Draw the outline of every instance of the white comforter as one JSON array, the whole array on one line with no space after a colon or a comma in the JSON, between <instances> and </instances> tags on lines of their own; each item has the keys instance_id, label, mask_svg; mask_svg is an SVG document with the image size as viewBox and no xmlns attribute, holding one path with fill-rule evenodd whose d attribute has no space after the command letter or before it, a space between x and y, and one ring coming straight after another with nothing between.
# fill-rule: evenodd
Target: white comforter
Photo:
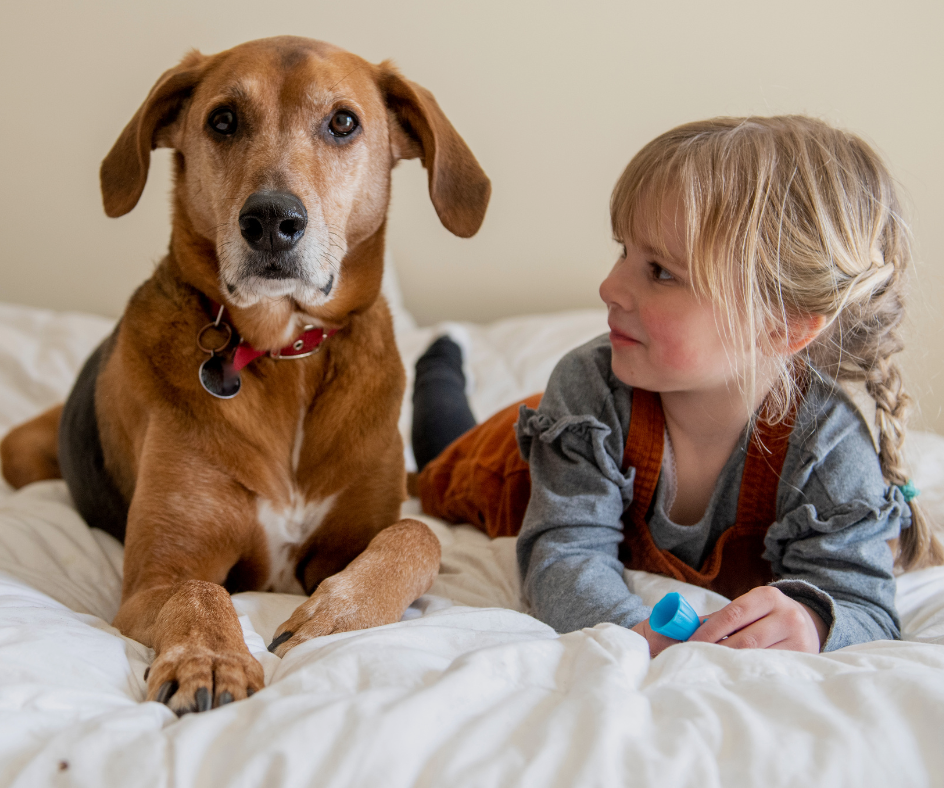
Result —
<instances>
[{"instance_id":1,"label":"white comforter","mask_svg":"<svg viewBox=\"0 0 944 788\"><path fill-rule=\"evenodd\" d=\"M14 493L0 489L0 786L329 786L609 786L944 785L944 568L903 575L898 599L906 640L877 642L817 656L783 652L736 651L715 645L681 644L652 661L641 637L611 624L560 636L523 612L512 539L489 540L469 526L451 527L425 517L442 541L444 560L439 580L398 625L311 640L281 660L265 651L274 629L300 601L296 596L251 593L234 596L248 646L265 667L267 687L249 700L178 720L164 705L142 702L150 650L121 636L109 623L119 603L122 547L107 535L87 528L73 509L62 482L45 482ZM82 359L111 325L103 319L0 305L0 432L64 396ZM540 389L561 353L606 328L602 311L505 320L487 327L464 326L475 383L473 407L481 417L516 398ZM938 517L944 492L944 438L927 434L911 439L918 486ZM643 573L627 573L627 581L651 603L668 590L681 589L701 612L711 612L725 602L714 594ZM408 368L435 332L398 320L400 345Z\"/></svg>"}]
</instances>

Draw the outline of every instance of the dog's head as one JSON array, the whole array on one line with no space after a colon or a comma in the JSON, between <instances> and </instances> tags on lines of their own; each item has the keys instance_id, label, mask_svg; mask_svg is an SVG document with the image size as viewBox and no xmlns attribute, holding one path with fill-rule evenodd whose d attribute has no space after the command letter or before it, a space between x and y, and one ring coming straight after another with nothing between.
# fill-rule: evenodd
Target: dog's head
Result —
<instances>
[{"instance_id":1,"label":"dog's head","mask_svg":"<svg viewBox=\"0 0 944 788\"><path fill-rule=\"evenodd\" d=\"M420 157L428 172L430 197L445 228L462 237L472 236L482 224L491 186L474 157L429 92L399 75L389 63L373 64L329 44L292 36L250 42L210 57L194 52L162 75L102 163L101 182L106 214L117 218L134 208L145 186L152 148L170 147L176 150L175 233L213 251L212 270L202 274L215 279L222 299L239 309L280 307L331 321L368 306L379 292L382 235L390 189L390 170L397 160Z\"/></svg>"}]
</instances>

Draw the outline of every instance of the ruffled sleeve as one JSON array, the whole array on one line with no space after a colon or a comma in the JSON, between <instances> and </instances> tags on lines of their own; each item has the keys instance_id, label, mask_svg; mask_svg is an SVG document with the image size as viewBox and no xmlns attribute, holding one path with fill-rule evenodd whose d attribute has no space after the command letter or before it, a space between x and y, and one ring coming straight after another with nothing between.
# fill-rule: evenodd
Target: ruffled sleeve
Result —
<instances>
[{"instance_id":1,"label":"ruffled sleeve","mask_svg":"<svg viewBox=\"0 0 944 788\"><path fill-rule=\"evenodd\" d=\"M898 488L886 486L868 429L857 410L837 392L820 399L813 397L806 414L807 424L797 422L797 447L787 459L778 504L779 518L767 532L765 558L770 561L774 574L783 579L774 584L789 596L808 605L821 616L830 629L823 651L878 639L892 639L900 637L900 624L894 604L895 583L892 552L887 541L898 537L901 529L911 526L911 511Z\"/></svg>"},{"instance_id":2,"label":"ruffled sleeve","mask_svg":"<svg viewBox=\"0 0 944 788\"><path fill-rule=\"evenodd\" d=\"M535 615L562 633L610 621L630 628L649 616L649 608L627 589L617 552L623 536L621 514L632 498L634 471L622 472L621 465L625 431L629 421L630 391L612 377L609 366L609 344L605 335L568 354L555 369L538 411L522 408L517 428L519 447L530 465L532 492L517 546L524 590Z\"/></svg>"},{"instance_id":3,"label":"ruffled sleeve","mask_svg":"<svg viewBox=\"0 0 944 788\"><path fill-rule=\"evenodd\" d=\"M624 474L605 444L614 430L593 416L566 416L553 421L548 415L522 405L520 409L517 427L518 442L523 457L530 457L534 439L549 447L556 447L561 455L570 462L577 463L585 459L591 462L597 473L601 474L618 488L625 509L632 501L635 468Z\"/></svg>"}]
</instances>

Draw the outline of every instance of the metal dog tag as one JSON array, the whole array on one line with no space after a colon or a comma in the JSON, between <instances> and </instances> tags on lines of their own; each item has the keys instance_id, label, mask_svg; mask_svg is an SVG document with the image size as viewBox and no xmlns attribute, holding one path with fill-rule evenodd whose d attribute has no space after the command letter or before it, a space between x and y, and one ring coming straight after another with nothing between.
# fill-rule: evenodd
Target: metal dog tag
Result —
<instances>
[{"instance_id":1,"label":"metal dog tag","mask_svg":"<svg viewBox=\"0 0 944 788\"><path fill-rule=\"evenodd\" d=\"M199 380L204 389L213 396L222 399L230 399L237 395L241 386L241 379L239 373L234 370L231 365L225 364L222 357L214 354L200 365L199 372Z\"/></svg>"}]
</instances>

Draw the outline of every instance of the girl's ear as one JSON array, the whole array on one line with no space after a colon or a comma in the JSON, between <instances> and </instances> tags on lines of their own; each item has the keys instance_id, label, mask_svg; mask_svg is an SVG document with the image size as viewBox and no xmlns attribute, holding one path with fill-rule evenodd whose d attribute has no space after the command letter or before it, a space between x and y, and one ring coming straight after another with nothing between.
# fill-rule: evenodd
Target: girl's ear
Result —
<instances>
[{"instance_id":1,"label":"girl's ear","mask_svg":"<svg viewBox=\"0 0 944 788\"><path fill-rule=\"evenodd\" d=\"M797 353L809 345L822 331L827 320L821 315L808 315L800 317L794 316L787 319L787 334L785 338L785 350L787 354L792 355Z\"/></svg>"}]
</instances>

